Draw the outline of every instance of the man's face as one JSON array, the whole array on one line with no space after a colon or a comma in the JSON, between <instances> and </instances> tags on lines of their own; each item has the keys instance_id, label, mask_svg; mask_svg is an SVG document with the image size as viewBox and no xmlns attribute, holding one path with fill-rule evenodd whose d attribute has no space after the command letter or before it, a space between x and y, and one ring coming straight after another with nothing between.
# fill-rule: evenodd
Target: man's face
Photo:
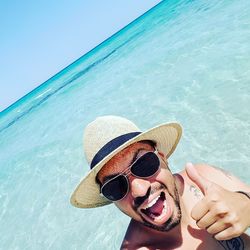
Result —
<instances>
[{"instance_id":1,"label":"man's face","mask_svg":"<svg viewBox=\"0 0 250 250\"><path fill-rule=\"evenodd\" d=\"M180 222L181 216L181 212L179 202L179 197L175 182L174 176L172 174L169 169L162 153L157 153L160 160L160 170L154 175L148 178L139 178L132 175L133 174L128 175L129 189L128 194L121 200L113 202L123 212L135 220L140 222L149 227L162 231L167 231L171 229ZM114 176L114 174L119 174L130 166L133 159L137 159L148 152L153 152L155 149L147 143L137 142L127 147L111 159L99 172L97 177L102 184L103 185L109 176Z\"/></svg>"}]
</instances>

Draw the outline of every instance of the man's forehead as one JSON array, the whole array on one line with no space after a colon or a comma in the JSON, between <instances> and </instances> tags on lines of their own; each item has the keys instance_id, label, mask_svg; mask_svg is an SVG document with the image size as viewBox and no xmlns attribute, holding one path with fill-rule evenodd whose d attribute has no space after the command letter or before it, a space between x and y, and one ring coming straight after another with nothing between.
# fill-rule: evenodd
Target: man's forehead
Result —
<instances>
[{"instance_id":1,"label":"man's forehead","mask_svg":"<svg viewBox=\"0 0 250 250\"><path fill-rule=\"evenodd\" d=\"M130 145L121 151L111 159L121 156L126 156L128 154L133 153L137 153L135 152L139 149L150 149L148 150L152 149L153 145L151 145L145 141L139 141L141 142L137 142Z\"/></svg>"},{"instance_id":2,"label":"man's forehead","mask_svg":"<svg viewBox=\"0 0 250 250\"><path fill-rule=\"evenodd\" d=\"M144 150L142 149L149 150L150 150L154 148L153 143L151 143L147 141L138 141L140 142L136 142L130 145L124 149L122 150L117 154L113 157L111 159L106 165L110 164L111 162L114 163L121 160L125 160L127 158L131 157L139 151L137 150Z\"/></svg>"}]
</instances>

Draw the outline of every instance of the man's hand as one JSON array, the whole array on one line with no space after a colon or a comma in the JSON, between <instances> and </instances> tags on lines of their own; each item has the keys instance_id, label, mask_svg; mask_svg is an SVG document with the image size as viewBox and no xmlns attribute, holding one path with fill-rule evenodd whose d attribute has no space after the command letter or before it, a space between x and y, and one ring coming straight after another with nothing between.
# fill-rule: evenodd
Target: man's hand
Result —
<instances>
[{"instance_id":1,"label":"man's hand","mask_svg":"<svg viewBox=\"0 0 250 250\"><path fill-rule=\"evenodd\" d=\"M208 233L212 234L218 240L227 240L236 237L240 236L250 225L250 201L245 195L227 190L220 186L210 181L199 174L194 166L190 162L186 166L186 172L189 178L199 187L202 192L204 196L202 200L197 203L193 208L191 213L191 217L195 220L198 227L202 229L206 229Z\"/></svg>"}]
</instances>

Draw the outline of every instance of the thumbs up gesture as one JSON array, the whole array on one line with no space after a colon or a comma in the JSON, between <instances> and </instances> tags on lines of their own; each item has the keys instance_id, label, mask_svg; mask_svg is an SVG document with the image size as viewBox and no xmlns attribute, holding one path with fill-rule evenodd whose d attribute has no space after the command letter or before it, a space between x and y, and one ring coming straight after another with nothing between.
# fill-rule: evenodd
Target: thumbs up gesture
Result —
<instances>
[{"instance_id":1,"label":"thumbs up gesture","mask_svg":"<svg viewBox=\"0 0 250 250\"><path fill-rule=\"evenodd\" d=\"M191 217L195 220L197 225L199 228L207 230L207 232L213 235L218 240L227 240L236 237L240 236L246 230L250 224L250 201L245 195L238 193L230 191L200 175L194 166L189 162L186 166L186 172L188 177L197 185L204 195L203 199L198 202L193 208L191 212Z\"/></svg>"}]
</instances>

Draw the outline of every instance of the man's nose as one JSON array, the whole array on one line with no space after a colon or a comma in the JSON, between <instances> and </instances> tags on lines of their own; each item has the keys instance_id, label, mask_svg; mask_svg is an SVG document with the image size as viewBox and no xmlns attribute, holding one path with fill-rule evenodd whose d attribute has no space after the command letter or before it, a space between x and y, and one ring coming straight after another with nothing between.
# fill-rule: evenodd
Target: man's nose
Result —
<instances>
[{"instance_id":1,"label":"man's nose","mask_svg":"<svg viewBox=\"0 0 250 250\"><path fill-rule=\"evenodd\" d=\"M131 182L131 193L134 198L141 197L145 196L146 195L148 191L151 186L150 182L149 181L144 179L134 178Z\"/></svg>"}]
</instances>

